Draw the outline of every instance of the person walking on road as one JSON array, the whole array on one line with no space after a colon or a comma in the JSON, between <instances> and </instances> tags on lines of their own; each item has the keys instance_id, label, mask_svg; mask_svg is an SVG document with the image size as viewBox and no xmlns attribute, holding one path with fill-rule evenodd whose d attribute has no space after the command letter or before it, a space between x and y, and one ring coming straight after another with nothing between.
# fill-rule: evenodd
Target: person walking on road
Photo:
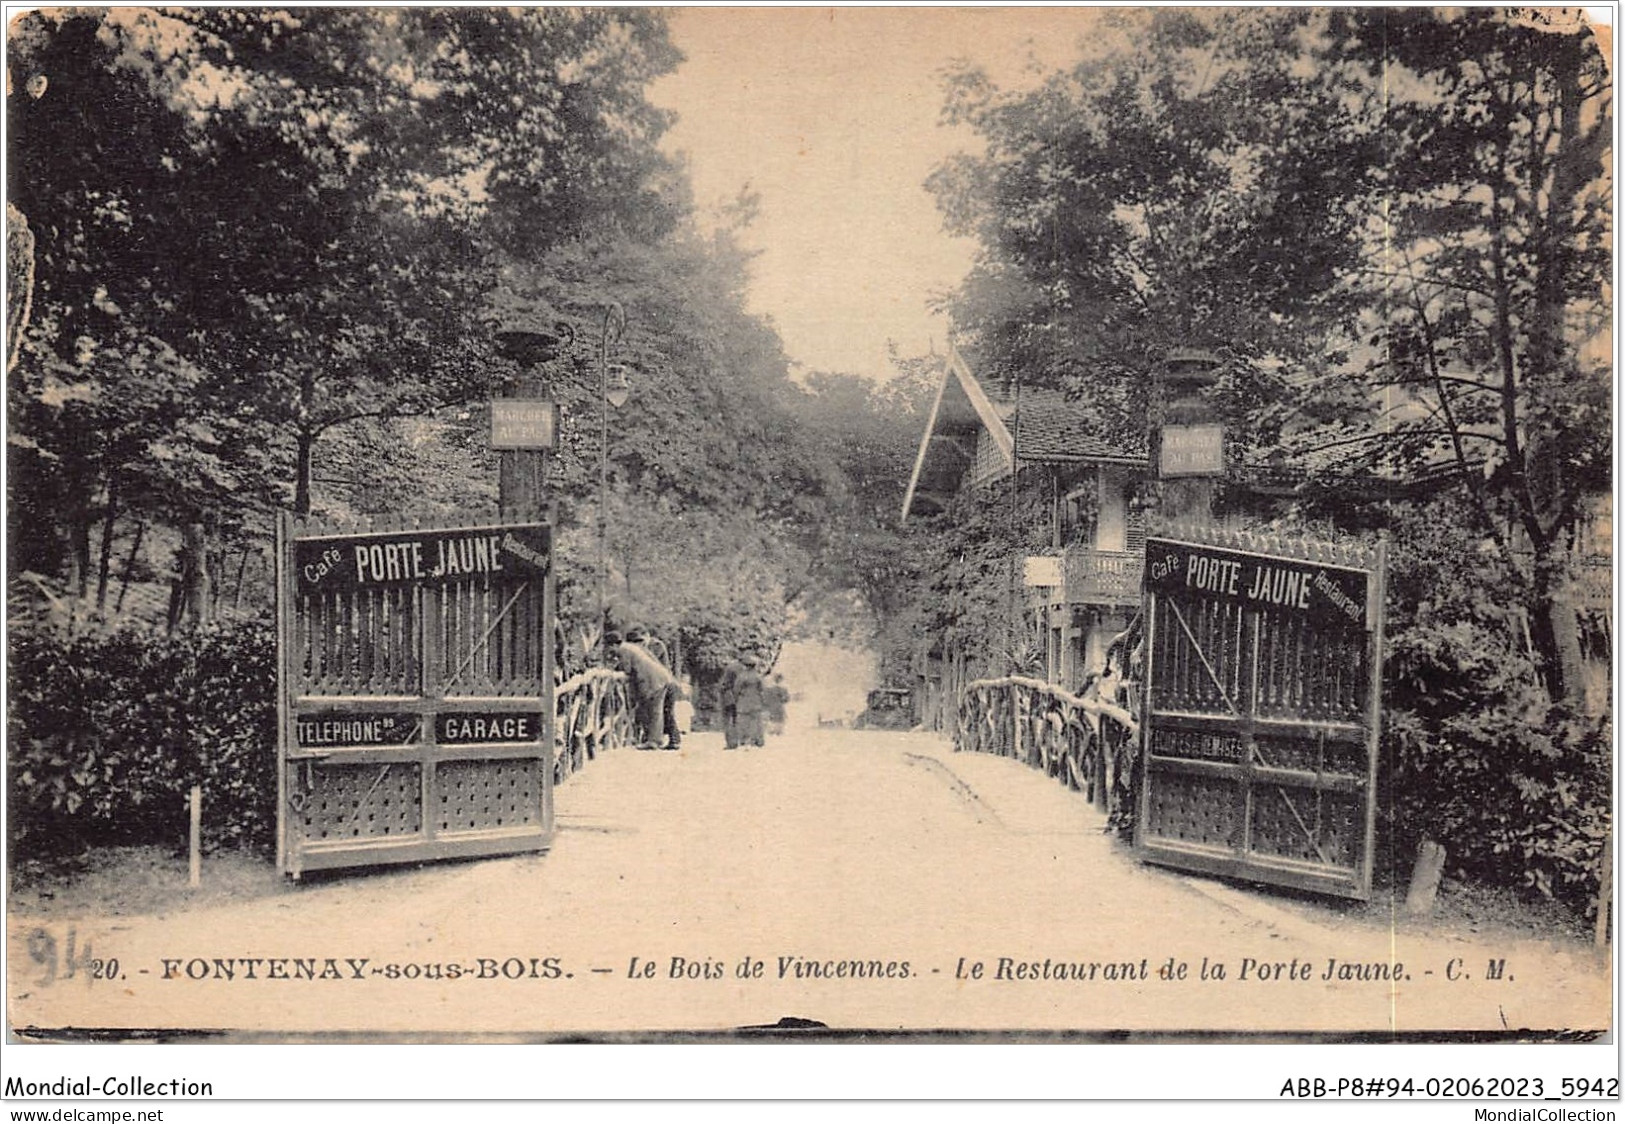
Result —
<instances>
[{"instance_id":1,"label":"person walking on road","mask_svg":"<svg viewBox=\"0 0 1625 1124\"><path fill-rule=\"evenodd\" d=\"M722 718L725 741L725 749L736 749L739 744L737 705L737 686L739 679L747 670L742 662L735 656L724 668L718 684L718 701Z\"/></svg>"},{"instance_id":2,"label":"person walking on road","mask_svg":"<svg viewBox=\"0 0 1625 1124\"><path fill-rule=\"evenodd\" d=\"M763 718L766 690L761 674L753 667L753 661L746 661L741 672L734 678L733 689L735 718L736 744L742 745L748 743L758 747L765 745Z\"/></svg>"},{"instance_id":3,"label":"person walking on road","mask_svg":"<svg viewBox=\"0 0 1625 1124\"><path fill-rule=\"evenodd\" d=\"M774 736L781 736L784 732L787 716L787 706L790 696L789 691L784 687L782 674L775 674L770 685L766 686L764 708L768 723L768 732Z\"/></svg>"}]
</instances>

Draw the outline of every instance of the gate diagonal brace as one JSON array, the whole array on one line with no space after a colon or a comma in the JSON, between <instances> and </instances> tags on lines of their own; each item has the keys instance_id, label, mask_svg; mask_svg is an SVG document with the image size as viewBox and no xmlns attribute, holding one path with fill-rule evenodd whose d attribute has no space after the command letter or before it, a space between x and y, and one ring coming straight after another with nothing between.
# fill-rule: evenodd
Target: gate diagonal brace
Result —
<instances>
[{"instance_id":1,"label":"gate diagonal brace","mask_svg":"<svg viewBox=\"0 0 1625 1124\"><path fill-rule=\"evenodd\" d=\"M358 803L354 813L346 826L352 826L359 821L362 813L368 805L373 795L391 770L392 765L384 764L369 788Z\"/></svg>"},{"instance_id":2,"label":"gate diagonal brace","mask_svg":"<svg viewBox=\"0 0 1625 1124\"><path fill-rule=\"evenodd\" d=\"M1229 696L1202 648L1180 612L1177 603L1170 599L1166 603L1173 612L1175 619L1189 640L1202 665L1231 713L1239 717L1242 713Z\"/></svg>"},{"instance_id":3,"label":"gate diagonal brace","mask_svg":"<svg viewBox=\"0 0 1625 1124\"><path fill-rule=\"evenodd\" d=\"M1314 849L1322 864L1330 866L1332 863L1321 846L1318 836L1318 831L1311 831L1284 786L1275 785L1289 811L1307 840ZM1274 768L1255 741L1251 741L1251 747L1260 764L1267 768Z\"/></svg>"},{"instance_id":4,"label":"gate diagonal brace","mask_svg":"<svg viewBox=\"0 0 1625 1124\"><path fill-rule=\"evenodd\" d=\"M490 637L496 630L522 594L528 589L528 581L521 584L494 618L489 626L478 642L472 646L468 654L446 682L448 687L458 681L462 673L468 669L476 657L487 645Z\"/></svg>"}]
</instances>

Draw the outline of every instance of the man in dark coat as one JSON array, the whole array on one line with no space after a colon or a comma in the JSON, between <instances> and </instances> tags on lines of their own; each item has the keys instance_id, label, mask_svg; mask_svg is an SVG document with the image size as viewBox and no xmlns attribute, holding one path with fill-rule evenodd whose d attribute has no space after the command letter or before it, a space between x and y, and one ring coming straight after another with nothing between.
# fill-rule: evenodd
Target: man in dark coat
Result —
<instances>
[{"instance_id":1,"label":"man in dark coat","mask_svg":"<svg viewBox=\"0 0 1625 1124\"><path fill-rule=\"evenodd\" d=\"M726 750L737 748L740 743L739 738L737 714L737 686L740 676L745 674L748 670L736 656L724 669L718 684L718 701L723 723Z\"/></svg>"},{"instance_id":2,"label":"man in dark coat","mask_svg":"<svg viewBox=\"0 0 1625 1124\"><path fill-rule=\"evenodd\" d=\"M679 750L682 733L676 718L676 703L687 694L681 682L673 673L670 657L664 642L638 625L633 625L628 629L627 640L637 645L665 671L668 682L661 704L661 723L668 738L666 749Z\"/></svg>"}]
</instances>

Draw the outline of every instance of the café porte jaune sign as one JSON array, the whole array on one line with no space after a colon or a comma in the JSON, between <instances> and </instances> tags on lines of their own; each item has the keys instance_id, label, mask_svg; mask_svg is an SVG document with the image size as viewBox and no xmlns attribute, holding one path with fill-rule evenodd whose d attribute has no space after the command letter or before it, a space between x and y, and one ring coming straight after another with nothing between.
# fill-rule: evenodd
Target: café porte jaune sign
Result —
<instances>
[{"instance_id":1,"label":"caf\u00e9 porte jaune sign","mask_svg":"<svg viewBox=\"0 0 1625 1124\"><path fill-rule=\"evenodd\" d=\"M302 539L295 542L295 576L300 593L310 593L405 584L436 584L460 578L490 575L493 579L506 576L541 577L548 573L551 548L550 528L547 524L533 523L458 530L402 531Z\"/></svg>"},{"instance_id":2,"label":"caf\u00e9 porte jaune sign","mask_svg":"<svg viewBox=\"0 0 1625 1124\"><path fill-rule=\"evenodd\" d=\"M1152 538L1146 544L1145 588L1169 596L1191 595L1231 600L1265 609L1303 615L1319 623L1350 628L1365 628L1368 623L1367 574L1363 571L1316 562L1262 555L1207 546Z\"/></svg>"}]
</instances>

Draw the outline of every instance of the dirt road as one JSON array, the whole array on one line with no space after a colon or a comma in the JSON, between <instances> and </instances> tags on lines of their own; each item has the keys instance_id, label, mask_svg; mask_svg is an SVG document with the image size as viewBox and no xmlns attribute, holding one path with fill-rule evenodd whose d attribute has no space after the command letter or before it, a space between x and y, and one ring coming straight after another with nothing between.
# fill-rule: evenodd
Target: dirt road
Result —
<instances>
[{"instance_id":1,"label":"dirt road","mask_svg":"<svg viewBox=\"0 0 1625 1124\"><path fill-rule=\"evenodd\" d=\"M254 901L148 917L8 918L13 1027L183 1027L282 1032L536 1033L722 1029L806 1018L835 1028L1100 1031L1401 1032L1597 1029L1608 1026L1610 984L1606 960L1584 945L1422 932L1336 907L1145 867L1101 832L1101 819L1081 797L1011 760L956 753L930 735L817 729L787 736L765 749L725 752L715 735L695 735L680 753L609 753L559 788L557 842L547 854L328 877ZM78 964L64 979L70 937Z\"/></svg>"}]
</instances>

